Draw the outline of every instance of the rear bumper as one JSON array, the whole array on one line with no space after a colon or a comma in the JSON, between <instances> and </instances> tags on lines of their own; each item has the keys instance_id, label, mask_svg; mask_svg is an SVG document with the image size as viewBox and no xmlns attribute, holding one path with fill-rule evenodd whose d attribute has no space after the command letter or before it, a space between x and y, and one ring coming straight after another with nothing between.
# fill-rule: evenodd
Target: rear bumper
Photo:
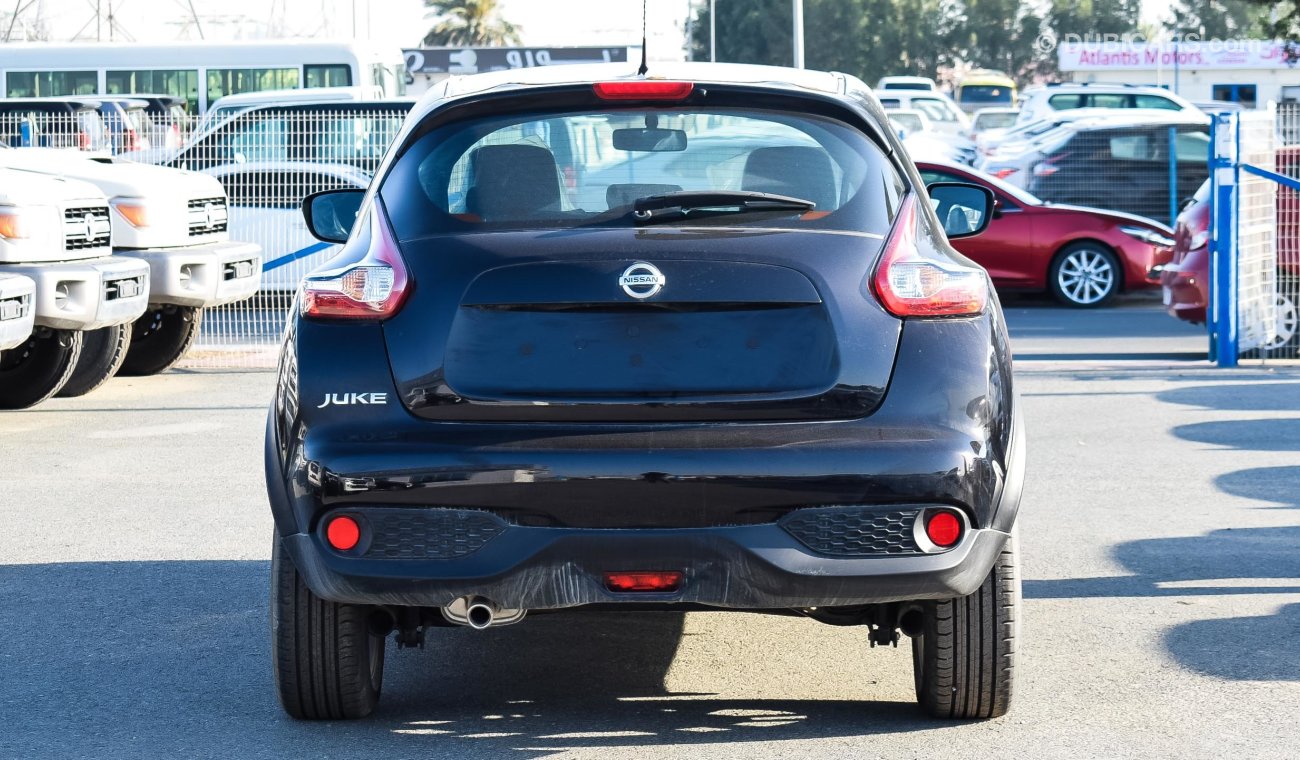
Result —
<instances>
[{"instance_id":1,"label":"rear bumper","mask_svg":"<svg viewBox=\"0 0 1300 760\"><path fill-rule=\"evenodd\" d=\"M35 282L35 325L54 329L73 330L91 330L134 321L147 309L150 274L148 264L133 258L112 256L97 259L60 263L4 265L5 271L26 276Z\"/></svg>"},{"instance_id":2,"label":"rear bumper","mask_svg":"<svg viewBox=\"0 0 1300 760\"><path fill-rule=\"evenodd\" d=\"M265 458L268 498L284 548L317 596L351 603L442 606L467 593L486 596L503 607L542 609L611 602L686 602L736 609L853 605L966 595L986 577L1016 519L1025 469L1024 431L1012 385L1000 314L977 319L908 322L884 403L869 416L827 421L720 423L436 423L414 417L400 404L374 325L330 325L330 342L307 340L297 331L315 329L311 323L296 321L287 334L276 404L268 418ZM925 553L920 544L840 551L798 534L791 523L817 509L900 510L951 507L966 516L969 530L952 550ZM680 571L685 583L672 595L618 594L605 590L603 573L623 571ZM374 526L383 511L402 525L374 530L347 553L329 547L322 534L329 517L352 511ZM339 344L350 347L347 362L337 359ZM459 543L469 535L478 543L468 550ZM847 536L837 524L832 539Z\"/></svg>"},{"instance_id":3,"label":"rear bumper","mask_svg":"<svg viewBox=\"0 0 1300 760\"><path fill-rule=\"evenodd\" d=\"M261 273L261 248L258 244L234 241L180 248L122 250L117 252L147 261L151 274L150 303L198 307L212 307L249 298L257 292Z\"/></svg>"},{"instance_id":4,"label":"rear bumper","mask_svg":"<svg viewBox=\"0 0 1300 760\"><path fill-rule=\"evenodd\" d=\"M736 527L657 530L614 530L511 527L466 558L416 561L348 558L322 545L317 535L299 534L283 538L283 545L309 587L322 598L351 603L443 607L462 595L483 595L505 608L556 609L596 603L695 603L734 609L766 609L815 606L841 606L911 600L952 598L972 593L988 574L1008 535L994 530L970 530L957 547L944 553L901 556L829 557L812 553L775 524ZM673 593L613 593L603 585L605 572L679 570L685 575L681 587Z\"/></svg>"},{"instance_id":5,"label":"rear bumper","mask_svg":"<svg viewBox=\"0 0 1300 760\"><path fill-rule=\"evenodd\" d=\"M1162 297L1167 313L1176 318L1193 323L1205 323L1207 315L1208 294L1204 274L1195 270L1182 271L1175 264L1164 267L1160 274Z\"/></svg>"},{"instance_id":6,"label":"rear bumper","mask_svg":"<svg viewBox=\"0 0 1300 760\"><path fill-rule=\"evenodd\" d=\"M0 350L12 348L21 344L30 336L34 325L34 303L35 283L29 277L0 273Z\"/></svg>"}]
</instances>

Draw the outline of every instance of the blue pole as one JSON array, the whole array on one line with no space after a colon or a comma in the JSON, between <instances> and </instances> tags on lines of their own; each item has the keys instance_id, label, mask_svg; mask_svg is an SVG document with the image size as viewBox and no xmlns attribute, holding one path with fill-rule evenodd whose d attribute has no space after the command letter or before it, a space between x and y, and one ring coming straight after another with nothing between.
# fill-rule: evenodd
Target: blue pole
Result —
<instances>
[{"instance_id":1,"label":"blue pole","mask_svg":"<svg viewBox=\"0 0 1300 760\"><path fill-rule=\"evenodd\" d=\"M1171 228L1176 227L1176 221L1178 213L1177 182L1177 155L1176 144L1177 128L1172 126L1168 130L1169 139L1168 146L1168 184L1169 200L1168 204L1169 214L1169 224Z\"/></svg>"},{"instance_id":2,"label":"blue pole","mask_svg":"<svg viewBox=\"0 0 1300 760\"><path fill-rule=\"evenodd\" d=\"M1210 166L1212 195L1210 291L1211 303L1207 305L1211 341L1210 352L1219 367L1236 367L1238 358L1236 292L1236 199L1239 176L1237 161L1239 154L1239 133L1236 114L1216 113L1212 127L1213 159Z\"/></svg>"}]
</instances>

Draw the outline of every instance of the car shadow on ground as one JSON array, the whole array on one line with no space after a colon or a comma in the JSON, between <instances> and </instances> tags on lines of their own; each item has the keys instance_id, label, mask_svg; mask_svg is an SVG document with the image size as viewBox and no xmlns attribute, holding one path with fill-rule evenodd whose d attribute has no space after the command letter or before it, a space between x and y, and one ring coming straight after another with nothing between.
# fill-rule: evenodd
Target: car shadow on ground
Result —
<instances>
[{"instance_id":1,"label":"car shadow on ground","mask_svg":"<svg viewBox=\"0 0 1300 760\"><path fill-rule=\"evenodd\" d=\"M1175 597L1300 594L1300 526L1257 528L1225 528L1197 536L1147 539L1120 544L1112 550L1115 558L1131 575L1115 577L1025 581L1026 598ZM1166 650L1184 667L1209 676L1238 680L1300 681L1300 604L1283 604L1274 615L1209 618L1174 625L1165 635ZM1268 451L1300 451L1300 420L1283 418L1212 421L1176 426L1171 434L1186 441L1241 450ZM1300 383L1259 383L1195 386L1167 390L1157 396L1160 401L1227 411L1300 411ZM1300 466L1249 468L1219 475L1213 482L1219 491L1232 496L1260 501L1265 509L1300 508Z\"/></svg>"},{"instance_id":2,"label":"car shadow on ground","mask_svg":"<svg viewBox=\"0 0 1300 760\"><path fill-rule=\"evenodd\" d=\"M664 680L684 632L681 613L539 614L517 626L481 632L458 629L431 630L425 651L389 649L383 700L367 721L311 724L285 718L275 699L270 662L267 610L269 565L252 561L160 561L0 566L0 620L6 633L0 656L0 705L21 706L23 719L9 723L0 741L0 756L122 756L325 757L363 753L367 756L543 756L565 748L682 745L843 737L947 728L921 716L914 703L724 698L667 691Z\"/></svg>"}]
</instances>

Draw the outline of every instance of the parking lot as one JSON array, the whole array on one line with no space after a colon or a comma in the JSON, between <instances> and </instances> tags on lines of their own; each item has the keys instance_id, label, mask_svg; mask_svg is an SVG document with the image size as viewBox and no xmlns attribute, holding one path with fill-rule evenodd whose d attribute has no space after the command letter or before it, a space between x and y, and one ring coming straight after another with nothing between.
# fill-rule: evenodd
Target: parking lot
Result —
<instances>
[{"instance_id":1,"label":"parking lot","mask_svg":"<svg viewBox=\"0 0 1300 760\"><path fill-rule=\"evenodd\" d=\"M1294 706L1300 703L1300 524L1300 373L1284 367L1214 370L1204 361L1204 334L1167 318L1155 302L1140 297L1099 312L1070 311L1031 298L1007 300L1031 445L1022 524L1025 608L1020 689L1008 717L974 725L923 719L914 704L910 648L869 650L863 629L739 613L536 615L520 625L487 631L436 629L423 651L389 649L384 701L371 720L311 725L286 718L275 702L270 665L267 608L271 523L262 485L262 432L274 375L266 371L181 370L154 377L117 379L94 395L0 415L5 450L0 475L0 590L5 636L0 644L0 757L193 757L638 756L1074 757L1294 756Z\"/></svg>"}]
</instances>

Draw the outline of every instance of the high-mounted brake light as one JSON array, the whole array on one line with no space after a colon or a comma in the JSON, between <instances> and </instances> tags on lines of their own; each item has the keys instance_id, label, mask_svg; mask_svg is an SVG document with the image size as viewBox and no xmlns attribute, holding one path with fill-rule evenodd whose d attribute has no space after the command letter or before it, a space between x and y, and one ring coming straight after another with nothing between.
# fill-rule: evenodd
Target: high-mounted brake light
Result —
<instances>
[{"instance_id":1,"label":"high-mounted brake light","mask_svg":"<svg viewBox=\"0 0 1300 760\"><path fill-rule=\"evenodd\" d=\"M393 316L400 308L408 292L409 280L406 268L379 202L375 201L371 206L366 224L368 229L355 237L347 245L367 245L367 249L361 259L335 270L307 277L302 283L301 314L307 317L366 319L383 319Z\"/></svg>"},{"instance_id":2,"label":"high-mounted brake light","mask_svg":"<svg viewBox=\"0 0 1300 760\"><path fill-rule=\"evenodd\" d=\"M883 306L892 314L902 317L922 317L972 315L982 312L988 300L988 283L986 273L981 269L962 265L952 260L923 257L918 246L917 231L919 221L915 194L905 198L873 276L873 287Z\"/></svg>"},{"instance_id":3,"label":"high-mounted brake light","mask_svg":"<svg viewBox=\"0 0 1300 760\"><path fill-rule=\"evenodd\" d=\"M609 100L683 100L692 93L694 85L690 82L681 82L650 80L628 80L596 83L592 86L598 98Z\"/></svg>"}]
</instances>

